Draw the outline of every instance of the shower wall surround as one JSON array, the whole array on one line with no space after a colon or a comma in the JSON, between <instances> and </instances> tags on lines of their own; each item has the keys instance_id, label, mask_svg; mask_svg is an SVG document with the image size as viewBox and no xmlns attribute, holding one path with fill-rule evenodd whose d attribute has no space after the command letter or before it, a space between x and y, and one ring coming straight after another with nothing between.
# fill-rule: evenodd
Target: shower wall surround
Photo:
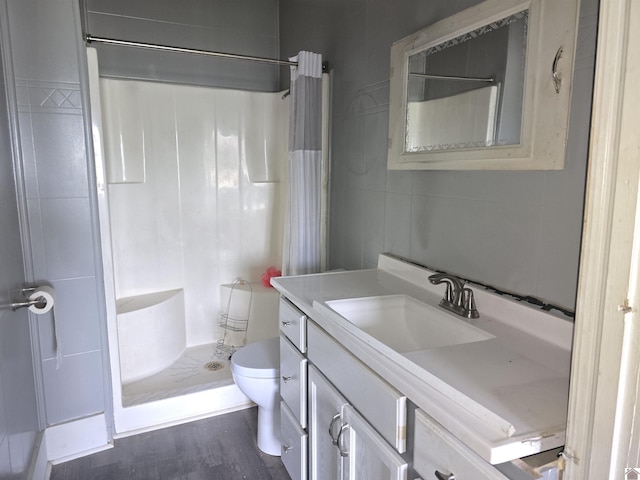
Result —
<instances>
[{"instance_id":1,"label":"shower wall surround","mask_svg":"<svg viewBox=\"0 0 640 480\"><path fill-rule=\"evenodd\" d=\"M578 37L565 170L554 172L409 172L387 171L387 151L390 47L392 43L426 26L479 2L475 0L461 0L446 2L368 0L315 2L307 0L280 0L280 40L282 57L304 48L319 52L329 59L333 70L331 211L330 216L330 268L375 268L379 252L388 252L506 290L534 296L570 309L574 308L577 282L588 144L598 5L597 0L582 0Z\"/></svg>"},{"instance_id":2,"label":"shower wall surround","mask_svg":"<svg viewBox=\"0 0 640 480\"><path fill-rule=\"evenodd\" d=\"M257 281L268 266L281 264L283 225L285 207L288 124L288 102L282 100L280 93L252 92L116 79L100 79L104 128L112 247L116 299L184 288L186 346L216 342L217 320L222 308L219 297L220 285L241 278ZM132 177L118 173L131 167L138 173Z\"/></svg>"}]
</instances>

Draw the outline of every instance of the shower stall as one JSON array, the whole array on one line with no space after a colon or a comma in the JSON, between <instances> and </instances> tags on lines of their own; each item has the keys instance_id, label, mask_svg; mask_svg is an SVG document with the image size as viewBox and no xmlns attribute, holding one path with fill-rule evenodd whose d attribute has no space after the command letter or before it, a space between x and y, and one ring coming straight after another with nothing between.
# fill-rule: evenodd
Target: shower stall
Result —
<instances>
[{"instance_id":1,"label":"shower stall","mask_svg":"<svg viewBox=\"0 0 640 480\"><path fill-rule=\"evenodd\" d=\"M242 316L248 319L247 342L277 336L278 296L274 289L261 285L260 276L269 267L281 268L287 185L288 100L283 93L268 93L101 77L95 49L87 48L105 287L116 435L125 434L240 409L251 403L233 384L227 358L215 350L223 332L219 321L227 316ZM328 81L324 79L323 131L326 158ZM324 157L324 193L325 200L328 162Z\"/></svg>"}]
</instances>

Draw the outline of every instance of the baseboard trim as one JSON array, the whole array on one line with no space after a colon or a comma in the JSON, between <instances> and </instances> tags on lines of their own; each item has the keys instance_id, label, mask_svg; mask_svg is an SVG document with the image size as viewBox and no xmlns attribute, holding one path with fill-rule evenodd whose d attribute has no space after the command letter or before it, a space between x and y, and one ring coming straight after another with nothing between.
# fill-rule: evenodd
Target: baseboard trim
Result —
<instances>
[{"instance_id":1,"label":"baseboard trim","mask_svg":"<svg viewBox=\"0 0 640 480\"><path fill-rule=\"evenodd\" d=\"M55 465L114 447L109 438L105 414L100 414L45 428L44 436L48 462Z\"/></svg>"},{"instance_id":2,"label":"baseboard trim","mask_svg":"<svg viewBox=\"0 0 640 480\"><path fill-rule=\"evenodd\" d=\"M37 436L34 448L32 455L28 478L34 480L49 480L51 469L51 465L48 460L46 444L44 440L44 432L39 432Z\"/></svg>"}]
</instances>

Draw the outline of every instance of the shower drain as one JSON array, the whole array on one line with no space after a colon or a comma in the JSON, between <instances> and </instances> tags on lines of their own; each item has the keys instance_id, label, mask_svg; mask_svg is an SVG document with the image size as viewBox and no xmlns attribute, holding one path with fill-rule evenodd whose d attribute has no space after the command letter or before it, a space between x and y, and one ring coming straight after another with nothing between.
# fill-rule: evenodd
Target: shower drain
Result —
<instances>
[{"instance_id":1,"label":"shower drain","mask_svg":"<svg viewBox=\"0 0 640 480\"><path fill-rule=\"evenodd\" d=\"M205 368L210 371L216 371L221 369L224 368L224 363L215 361L212 361L205 364Z\"/></svg>"}]
</instances>

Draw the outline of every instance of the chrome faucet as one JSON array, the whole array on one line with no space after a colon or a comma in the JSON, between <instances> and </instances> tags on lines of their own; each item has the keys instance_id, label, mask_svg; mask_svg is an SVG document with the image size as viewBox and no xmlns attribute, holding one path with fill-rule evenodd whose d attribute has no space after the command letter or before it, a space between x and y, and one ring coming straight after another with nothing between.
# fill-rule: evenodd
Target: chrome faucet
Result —
<instances>
[{"instance_id":1,"label":"chrome faucet","mask_svg":"<svg viewBox=\"0 0 640 480\"><path fill-rule=\"evenodd\" d=\"M439 304L442 307L456 314L469 319L478 318L479 314L476 307L473 292L470 288L464 286L464 282L455 276L444 273L437 273L428 277L430 282L435 285L445 283L446 287L445 293Z\"/></svg>"}]
</instances>

